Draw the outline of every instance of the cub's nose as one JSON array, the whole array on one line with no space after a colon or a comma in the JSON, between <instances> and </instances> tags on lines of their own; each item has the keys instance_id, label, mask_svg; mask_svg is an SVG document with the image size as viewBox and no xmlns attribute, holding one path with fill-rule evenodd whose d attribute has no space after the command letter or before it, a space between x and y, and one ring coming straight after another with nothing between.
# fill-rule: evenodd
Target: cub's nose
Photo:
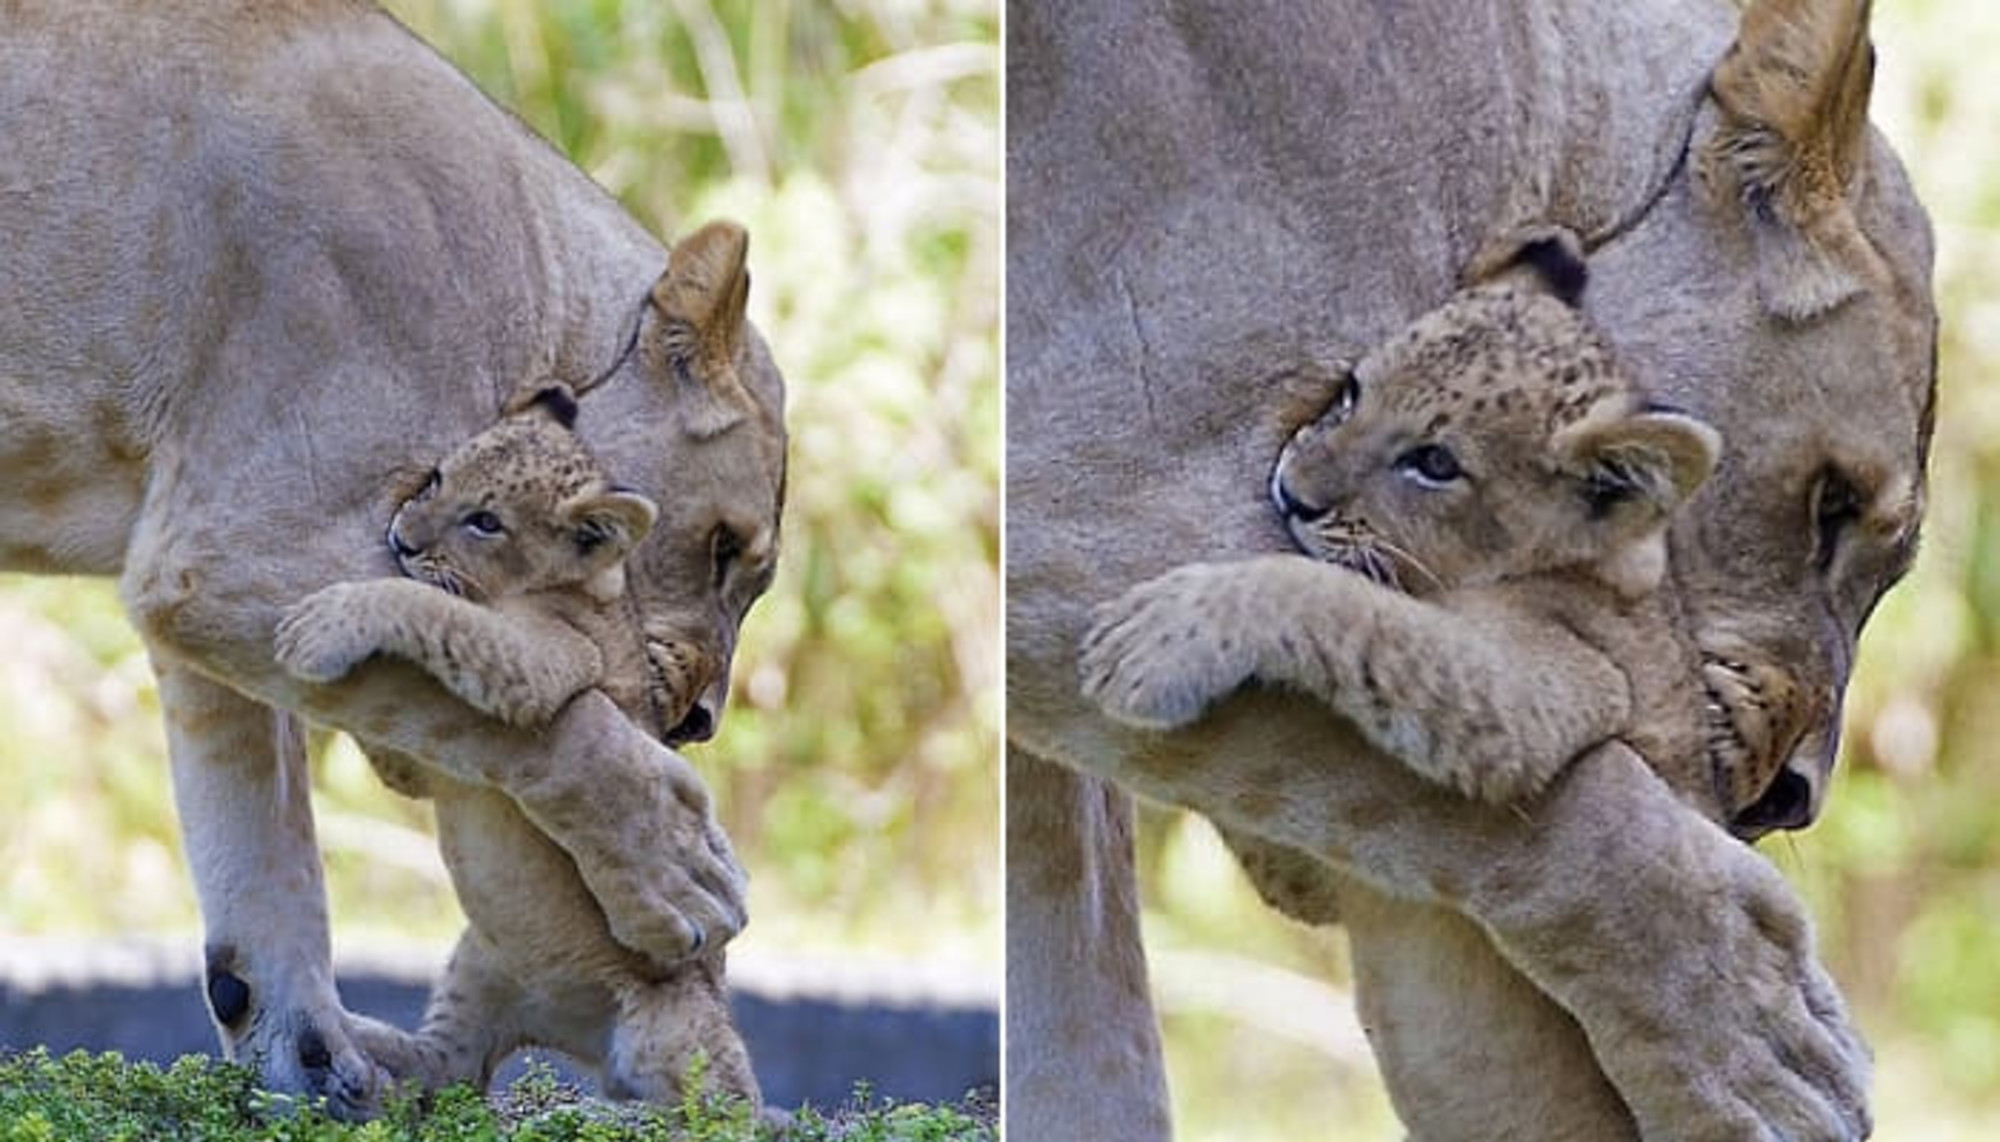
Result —
<instances>
[{"instance_id":1,"label":"cub's nose","mask_svg":"<svg viewBox=\"0 0 2000 1142\"><path fill-rule=\"evenodd\" d=\"M1306 522L1311 522L1326 514L1327 508L1310 504L1298 498L1285 484L1281 477L1274 474L1271 484L1271 497L1277 509L1284 516Z\"/></svg>"}]
</instances>

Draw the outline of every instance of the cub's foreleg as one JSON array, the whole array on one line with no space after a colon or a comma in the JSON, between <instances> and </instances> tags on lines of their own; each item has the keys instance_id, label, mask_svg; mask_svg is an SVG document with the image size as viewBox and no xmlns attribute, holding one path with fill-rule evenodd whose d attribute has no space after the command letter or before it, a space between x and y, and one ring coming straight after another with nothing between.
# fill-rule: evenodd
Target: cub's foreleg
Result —
<instances>
[{"instance_id":1,"label":"cub's foreleg","mask_svg":"<svg viewBox=\"0 0 2000 1142\"><path fill-rule=\"evenodd\" d=\"M1101 610L1081 652L1083 692L1116 719L1146 728L1175 728L1197 719L1208 706L1251 680L1297 688L1332 706L1373 745L1429 778L1479 799L1506 803L1534 794L1576 754L1616 734L1629 718L1629 688L1614 664L1556 624L1499 607L1463 612L1391 591L1350 572L1294 556L1269 556L1240 562L1188 565L1137 586Z\"/></svg>"},{"instance_id":2,"label":"cub's foreleg","mask_svg":"<svg viewBox=\"0 0 2000 1142\"><path fill-rule=\"evenodd\" d=\"M337 680L373 654L393 655L416 663L469 705L515 726L544 725L572 696L594 684L602 675L602 656L588 639L561 621L523 611L513 613L473 603L414 580L381 579L332 584L315 592L287 610L276 631L276 658L292 675L311 682Z\"/></svg>"}]
</instances>

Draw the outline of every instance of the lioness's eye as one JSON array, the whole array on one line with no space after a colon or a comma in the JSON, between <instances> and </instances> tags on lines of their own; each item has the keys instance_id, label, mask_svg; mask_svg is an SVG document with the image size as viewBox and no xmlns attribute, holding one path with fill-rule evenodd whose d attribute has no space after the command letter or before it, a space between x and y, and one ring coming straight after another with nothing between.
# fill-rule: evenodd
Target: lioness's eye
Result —
<instances>
[{"instance_id":1,"label":"lioness's eye","mask_svg":"<svg viewBox=\"0 0 2000 1142\"><path fill-rule=\"evenodd\" d=\"M1816 483L1812 495L1812 508L1816 533L1815 562L1822 572L1830 568L1841 538L1848 528L1860 518L1862 507L1861 497L1854 484L1836 469L1827 468Z\"/></svg>"},{"instance_id":2,"label":"lioness's eye","mask_svg":"<svg viewBox=\"0 0 2000 1142\"><path fill-rule=\"evenodd\" d=\"M718 525L712 534L711 541L712 562L716 585L720 587L745 548L743 540L734 529L724 525Z\"/></svg>"},{"instance_id":3,"label":"lioness's eye","mask_svg":"<svg viewBox=\"0 0 2000 1142\"><path fill-rule=\"evenodd\" d=\"M1442 487L1461 479L1464 473L1452 451L1443 445L1425 444L1407 450L1393 462L1396 470L1427 486Z\"/></svg>"},{"instance_id":4,"label":"lioness's eye","mask_svg":"<svg viewBox=\"0 0 2000 1142\"><path fill-rule=\"evenodd\" d=\"M491 537L501 534L505 529L499 517L489 510L478 510L467 515L463 521L464 525L478 536Z\"/></svg>"},{"instance_id":5,"label":"lioness's eye","mask_svg":"<svg viewBox=\"0 0 2000 1142\"><path fill-rule=\"evenodd\" d=\"M426 499L435 494L441 485L441 471L435 467L430 470L424 484L414 498L419 500Z\"/></svg>"}]
</instances>

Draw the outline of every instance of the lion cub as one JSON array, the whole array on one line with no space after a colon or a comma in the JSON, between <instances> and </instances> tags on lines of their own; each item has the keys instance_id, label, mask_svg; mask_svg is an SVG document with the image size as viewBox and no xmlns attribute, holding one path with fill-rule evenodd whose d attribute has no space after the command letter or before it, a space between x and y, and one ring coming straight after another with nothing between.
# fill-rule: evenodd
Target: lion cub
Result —
<instances>
[{"instance_id":1,"label":"lion cub","mask_svg":"<svg viewBox=\"0 0 2000 1142\"><path fill-rule=\"evenodd\" d=\"M1690 415L1651 403L1619 369L1576 305L1586 274L1576 250L1559 237L1527 242L1492 280L1464 290L1367 355L1341 382L1330 407L1283 447L1269 489L1294 541L1311 559L1283 556L1182 567L1132 589L1102 610L1082 649L1083 692L1117 720L1158 729L1192 722L1210 704L1251 680L1297 688L1329 704L1364 742L1467 796L1503 803L1532 797L1579 751L1612 738L1625 739L1713 817L1732 784L1708 768L1699 662L1667 594L1655 591L1666 569L1665 534L1671 515L1716 466L1720 436Z\"/></svg>"},{"instance_id":2,"label":"lion cub","mask_svg":"<svg viewBox=\"0 0 2000 1142\"><path fill-rule=\"evenodd\" d=\"M320 683L339 678L372 654L396 655L417 664L468 703L514 725L542 725L582 689L601 686L629 714L653 696L644 648L621 611L624 559L650 529L658 512L650 499L614 487L572 431L577 406L566 387L542 389L443 460L422 492L397 510L387 535L407 578L334 584L291 607L276 631L277 659L293 675ZM415 1039L375 1045L392 1071L429 1087L467 1080L484 1085L503 1057L525 1044L549 1045L600 1067L607 1096L665 1102L676 1100L701 1054L709 1087L759 1103L757 1084L727 1008L720 949L662 975L613 939L600 910L569 858L500 791L392 764L381 768L391 786L434 799L443 854L469 921Z\"/></svg>"}]
</instances>

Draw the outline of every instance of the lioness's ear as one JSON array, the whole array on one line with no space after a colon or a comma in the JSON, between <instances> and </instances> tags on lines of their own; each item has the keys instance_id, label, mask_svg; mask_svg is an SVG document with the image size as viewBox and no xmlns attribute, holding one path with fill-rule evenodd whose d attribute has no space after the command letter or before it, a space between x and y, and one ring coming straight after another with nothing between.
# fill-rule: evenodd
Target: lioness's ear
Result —
<instances>
[{"instance_id":1,"label":"lioness's ear","mask_svg":"<svg viewBox=\"0 0 2000 1142\"><path fill-rule=\"evenodd\" d=\"M1738 37L1712 75L1710 89L1720 112L1720 124L1701 154L1703 175L1740 199L1755 244L1760 290L1767 311L1783 320L1802 321L1829 310L1886 275L1881 258L1863 234L1849 204L1867 142L1867 112L1875 58L1867 36L1870 0L1756 0L1742 16Z\"/></svg>"},{"instance_id":2,"label":"lioness's ear","mask_svg":"<svg viewBox=\"0 0 2000 1142\"><path fill-rule=\"evenodd\" d=\"M621 562L651 529L658 515L655 503L639 493L621 489L582 495L564 503L561 508L563 517L572 529L579 550L610 563Z\"/></svg>"},{"instance_id":3,"label":"lioness's ear","mask_svg":"<svg viewBox=\"0 0 2000 1142\"><path fill-rule=\"evenodd\" d=\"M724 220L707 224L681 240L671 251L668 268L651 290L651 299L662 318L663 347L678 377L691 380L702 388L692 428L698 436L713 435L754 411L754 404L738 378L734 365L744 342L749 275L746 265L748 234L741 226Z\"/></svg>"}]
</instances>

